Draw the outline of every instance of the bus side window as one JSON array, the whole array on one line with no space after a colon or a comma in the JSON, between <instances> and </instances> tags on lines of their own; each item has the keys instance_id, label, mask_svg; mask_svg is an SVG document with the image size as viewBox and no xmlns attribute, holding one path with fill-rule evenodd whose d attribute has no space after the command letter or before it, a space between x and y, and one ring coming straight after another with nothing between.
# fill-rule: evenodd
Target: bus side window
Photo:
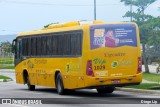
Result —
<instances>
[{"instance_id":1,"label":"bus side window","mask_svg":"<svg viewBox=\"0 0 160 107\"><path fill-rule=\"evenodd\" d=\"M57 49L58 51L57 47L58 41L57 43L57 38L58 36L57 35L53 35L52 38L52 55L57 55Z\"/></svg>"},{"instance_id":2,"label":"bus side window","mask_svg":"<svg viewBox=\"0 0 160 107\"><path fill-rule=\"evenodd\" d=\"M41 47L42 49L41 44L41 37L37 37L37 45L36 43L37 49L36 47L37 51L36 51L38 56L41 56Z\"/></svg>"},{"instance_id":3,"label":"bus side window","mask_svg":"<svg viewBox=\"0 0 160 107\"><path fill-rule=\"evenodd\" d=\"M22 40L20 39L18 39L17 46L16 50L17 48L17 52L15 53L17 53L16 58L20 60L21 60L22 56Z\"/></svg>"},{"instance_id":4,"label":"bus side window","mask_svg":"<svg viewBox=\"0 0 160 107\"><path fill-rule=\"evenodd\" d=\"M80 33L73 33L75 34L71 34L71 55L73 55L77 56L81 55L82 51L81 53L82 49L82 38Z\"/></svg>"},{"instance_id":5,"label":"bus side window","mask_svg":"<svg viewBox=\"0 0 160 107\"><path fill-rule=\"evenodd\" d=\"M68 33L64 34L64 36L63 40L64 38L63 43L63 55L71 55L71 42L70 44L71 40L70 34L66 34Z\"/></svg>"},{"instance_id":6,"label":"bus side window","mask_svg":"<svg viewBox=\"0 0 160 107\"><path fill-rule=\"evenodd\" d=\"M77 42L76 47L76 55L81 55L82 53L82 37L81 33L77 33L76 36L76 44Z\"/></svg>"},{"instance_id":7,"label":"bus side window","mask_svg":"<svg viewBox=\"0 0 160 107\"><path fill-rule=\"evenodd\" d=\"M31 56L31 38L27 38L28 42L28 56Z\"/></svg>"},{"instance_id":8,"label":"bus side window","mask_svg":"<svg viewBox=\"0 0 160 107\"><path fill-rule=\"evenodd\" d=\"M52 36L48 35L50 36L47 36L47 55L52 55L52 49L53 51L52 44Z\"/></svg>"},{"instance_id":9,"label":"bus side window","mask_svg":"<svg viewBox=\"0 0 160 107\"><path fill-rule=\"evenodd\" d=\"M47 52L46 48L47 46L47 42L46 39L47 41L46 36L42 36L41 39L41 47L42 45L41 52L43 53L40 53L44 56L45 56Z\"/></svg>"},{"instance_id":10,"label":"bus side window","mask_svg":"<svg viewBox=\"0 0 160 107\"><path fill-rule=\"evenodd\" d=\"M31 38L31 54L32 56L36 56L37 55L36 50L37 50L36 47L37 49L36 44L37 40L36 42L36 37L32 37L34 38Z\"/></svg>"}]
</instances>

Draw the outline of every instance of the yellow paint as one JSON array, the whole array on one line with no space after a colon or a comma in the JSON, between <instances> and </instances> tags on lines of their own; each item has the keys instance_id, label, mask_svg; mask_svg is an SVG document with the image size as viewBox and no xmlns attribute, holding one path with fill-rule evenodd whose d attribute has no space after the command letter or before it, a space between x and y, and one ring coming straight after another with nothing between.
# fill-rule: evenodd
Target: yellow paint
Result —
<instances>
[{"instance_id":1,"label":"yellow paint","mask_svg":"<svg viewBox=\"0 0 160 107\"><path fill-rule=\"evenodd\" d=\"M63 58L52 58L54 57L48 58L29 58L25 60L24 60L15 67L16 75L16 82L22 84L24 84L23 72L25 70L28 72L30 80L32 85L55 87L55 71L59 71L62 75L64 86L65 89L70 89L83 88L91 86L110 85L112 84L112 80L117 79L121 79L120 84L136 83L140 83L142 80L142 73L137 74L137 68L138 62L136 58L141 57L140 44L139 33L137 25L136 24L137 39L138 46L136 47L124 46L123 47L111 48L104 47L95 49L94 50L90 50L90 26L101 24L134 24L136 23L126 23L122 22L118 23L104 23L101 21L94 22L96 23L92 25L90 24L79 25L77 22L69 23L61 25L55 25L57 26L52 25L45 29L36 31L29 32L25 32L18 35L18 37L22 37L26 35L31 36L34 34L39 34L55 32L59 32L75 30L82 30L83 32L83 36L82 55L81 57ZM93 70L95 65L98 69L93 71L95 75L94 77L88 76L86 74L86 68L87 62L88 60L92 60L92 69L93 67ZM118 66L113 68L110 64L114 61L121 61ZM103 30L99 30L96 32L97 36L101 36L104 31ZM93 61L95 58L98 58L97 61L100 61L94 64ZM103 67L104 64L105 68L101 68L104 70L100 70L101 66ZM130 79L133 75L134 76L132 80L130 80ZM132 66L129 65L132 64ZM125 65L127 66L122 66ZM99 82L102 81L104 82Z\"/></svg>"}]
</instances>

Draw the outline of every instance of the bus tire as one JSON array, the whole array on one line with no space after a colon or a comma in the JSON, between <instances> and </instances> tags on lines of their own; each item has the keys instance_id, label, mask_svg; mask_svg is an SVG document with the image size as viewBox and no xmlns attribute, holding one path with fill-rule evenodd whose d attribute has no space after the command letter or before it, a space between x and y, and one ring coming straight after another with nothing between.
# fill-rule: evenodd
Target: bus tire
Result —
<instances>
[{"instance_id":1,"label":"bus tire","mask_svg":"<svg viewBox=\"0 0 160 107\"><path fill-rule=\"evenodd\" d=\"M26 77L27 81L27 85L29 90L34 91L35 89L35 85L31 85L30 83L29 76Z\"/></svg>"},{"instance_id":2,"label":"bus tire","mask_svg":"<svg viewBox=\"0 0 160 107\"><path fill-rule=\"evenodd\" d=\"M102 88L97 88L97 92L100 94L113 93L113 92L115 89L115 87L100 87Z\"/></svg>"},{"instance_id":3,"label":"bus tire","mask_svg":"<svg viewBox=\"0 0 160 107\"><path fill-rule=\"evenodd\" d=\"M56 88L59 95L63 95L65 92L64 86L63 83L62 77L60 73L58 73L56 77Z\"/></svg>"}]
</instances>

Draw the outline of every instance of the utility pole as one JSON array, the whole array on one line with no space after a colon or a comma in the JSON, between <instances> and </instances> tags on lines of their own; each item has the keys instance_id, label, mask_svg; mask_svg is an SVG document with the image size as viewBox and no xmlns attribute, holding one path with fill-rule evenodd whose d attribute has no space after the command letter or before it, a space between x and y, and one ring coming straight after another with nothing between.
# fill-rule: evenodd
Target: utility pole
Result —
<instances>
[{"instance_id":1,"label":"utility pole","mask_svg":"<svg viewBox=\"0 0 160 107\"><path fill-rule=\"evenodd\" d=\"M94 20L96 20L96 0L94 0Z\"/></svg>"},{"instance_id":2,"label":"utility pole","mask_svg":"<svg viewBox=\"0 0 160 107\"><path fill-rule=\"evenodd\" d=\"M132 12L132 6L133 0L131 0L130 10L131 14L130 20L132 23L132 14L133 10Z\"/></svg>"}]
</instances>

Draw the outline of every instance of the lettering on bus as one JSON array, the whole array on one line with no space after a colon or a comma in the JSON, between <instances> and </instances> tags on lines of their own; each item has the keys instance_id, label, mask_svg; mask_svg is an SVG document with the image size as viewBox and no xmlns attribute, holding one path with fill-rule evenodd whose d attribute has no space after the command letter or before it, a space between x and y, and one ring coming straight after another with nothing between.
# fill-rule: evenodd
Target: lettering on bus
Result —
<instances>
[{"instance_id":1,"label":"lettering on bus","mask_svg":"<svg viewBox=\"0 0 160 107\"><path fill-rule=\"evenodd\" d=\"M66 66L66 72L69 72L70 68L70 65L68 63Z\"/></svg>"},{"instance_id":2,"label":"lettering on bus","mask_svg":"<svg viewBox=\"0 0 160 107\"><path fill-rule=\"evenodd\" d=\"M105 70L106 66L105 68L105 65L96 65L98 66L94 66L94 70Z\"/></svg>"},{"instance_id":3,"label":"lettering on bus","mask_svg":"<svg viewBox=\"0 0 160 107\"><path fill-rule=\"evenodd\" d=\"M43 75L43 78L46 79L47 79L47 75L46 70L42 69L36 69L36 73L38 73L38 76Z\"/></svg>"},{"instance_id":4,"label":"lettering on bus","mask_svg":"<svg viewBox=\"0 0 160 107\"><path fill-rule=\"evenodd\" d=\"M42 60L37 59L33 60L35 61L35 64L47 64L47 60L41 59Z\"/></svg>"},{"instance_id":5,"label":"lettering on bus","mask_svg":"<svg viewBox=\"0 0 160 107\"><path fill-rule=\"evenodd\" d=\"M42 74L46 73L46 70L42 69L36 69L36 73L42 73Z\"/></svg>"},{"instance_id":6,"label":"lettering on bus","mask_svg":"<svg viewBox=\"0 0 160 107\"><path fill-rule=\"evenodd\" d=\"M119 52L117 53L104 53L104 57L119 57L120 56L121 57L126 55L126 53Z\"/></svg>"},{"instance_id":7,"label":"lettering on bus","mask_svg":"<svg viewBox=\"0 0 160 107\"><path fill-rule=\"evenodd\" d=\"M115 68L119 66L129 66L133 65L133 61L131 60L126 60L122 59L118 61L113 61L111 64L112 68Z\"/></svg>"},{"instance_id":8,"label":"lettering on bus","mask_svg":"<svg viewBox=\"0 0 160 107\"><path fill-rule=\"evenodd\" d=\"M108 75L108 71L99 71L95 73L99 76L107 76Z\"/></svg>"},{"instance_id":9,"label":"lettering on bus","mask_svg":"<svg viewBox=\"0 0 160 107\"><path fill-rule=\"evenodd\" d=\"M69 63L67 64L66 65L66 72L73 71L80 71L80 64L78 63Z\"/></svg>"},{"instance_id":10,"label":"lettering on bus","mask_svg":"<svg viewBox=\"0 0 160 107\"><path fill-rule=\"evenodd\" d=\"M95 58L93 61L94 64L100 64L101 65L106 64L106 60L105 59Z\"/></svg>"},{"instance_id":11,"label":"lettering on bus","mask_svg":"<svg viewBox=\"0 0 160 107\"><path fill-rule=\"evenodd\" d=\"M32 70L33 67L34 69L34 65L29 59L27 63L28 68Z\"/></svg>"},{"instance_id":12,"label":"lettering on bus","mask_svg":"<svg viewBox=\"0 0 160 107\"><path fill-rule=\"evenodd\" d=\"M94 66L94 70L105 70L106 66L105 68L106 60L104 59L96 58L94 59L93 60L93 64L96 64Z\"/></svg>"},{"instance_id":13,"label":"lettering on bus","mask_svg":"<svg viewBox=\"0 0 160 107\"><path fill-rule=\"evenodd\" d=\"M133 65L133 60L126 60L122 59L120 60L118 65L121 66L129 66Z\"/></svg>"}]
</instances>

